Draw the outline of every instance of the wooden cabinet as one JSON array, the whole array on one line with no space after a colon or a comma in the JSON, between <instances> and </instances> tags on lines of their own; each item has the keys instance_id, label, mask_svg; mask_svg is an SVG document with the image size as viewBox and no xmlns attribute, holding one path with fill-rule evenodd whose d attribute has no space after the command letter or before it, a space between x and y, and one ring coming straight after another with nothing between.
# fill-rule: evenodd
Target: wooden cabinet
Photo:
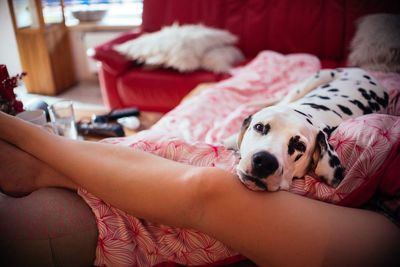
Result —
<instances>
[{"instance_id":1,"label":"wooden cabinet","mask_svg":"<svg viewBox=\"0 0 400 267\"><path fill-rule=\"evenodd\" d=\"M20 56L22 68L28 74L24 80L27 88L28 92L33 93L49 95L57 95L70 87L76 83L76 79L74 70L68 30L65 24L62 1L52 1L53 4L50 16L44 16L44 12L48 12L48 7L43 8L41 0L8 0Z\"/></svg>"}]
</instances>

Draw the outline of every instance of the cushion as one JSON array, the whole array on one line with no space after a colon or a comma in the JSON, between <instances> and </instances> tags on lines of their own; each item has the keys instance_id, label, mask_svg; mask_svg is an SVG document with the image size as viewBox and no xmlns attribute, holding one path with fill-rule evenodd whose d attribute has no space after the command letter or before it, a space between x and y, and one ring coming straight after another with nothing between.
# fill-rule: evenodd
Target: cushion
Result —
<instances>
[{"instance_id":1,"label":"cushion","mask_svg":"<svg viewBox=\"0 0 400 267\"><path fill-rule=\"evenodd\" d=\"M118 79L117 87L117 91L121 98L121 104L124 106L135 106L142 110L151 110L161 112L168 112L181 102L182 97L189 92L201 82L215 82L220 79L219 75L206 71L201 70L183 74L169 69L161 69L150 71L148 71L138 68L128 72Z\"/></svg>"},{"instance_id":2,"label":"cushion","mask_svg":"<svg viewBox=\"0 0 400 267\"><path fill-rule=\"evenodd\" d=\"M216 61L223 60L225 64L206 64L205 68L212 71L219 72L227 72L232 65L244 57L239 50L231 45L237 42L237 37L226 31L218 29L206 27L202 25L188 25L180 26L176 24L168 27L164 27L161 31L145 34L138 38L121 44L115 45L114 48L118 52L147 66L158 67L170 67L183 72L189 72L203 67L202 60L206 53L214 49L219 49L228 45L229 49L223 50L223 56L218 55L218 53L208 53L207 58L205 62Z\"/></svg>"},{"instance_id":3,"label":"cushion","mask_svg":"<svg viewBox=\"0 0 400 267\"><path fill-rule=\"evenodd\" d=\"M206 52L202 58L201 62L201 66L203 69L218 73L227 73L231 69L234 64L243 60L244 58L241 52L236 47L230 46L220 46L222 47L217 47L210 50Z\"/></svg>"},{"instance_id":4,"label":"cushion","mask_svg":"<svg viewBox=\"0 0 400 267\"><path fill-rule=\"evenodd\" d=\"M351 51L348 63L351 66L356 66L372 70L383 71L400 72L400 15L388 14L381 13L383 14L376 14L365 16L359 20L356 33L351 43Z\"/></svg>"},{"instance_id":5,"label":"cushion","mask_svg":"<svg viewBox=\"0 0 400 267\"><path fill-rule=\"evenodd\" d=\"M378 189L384 192L389 192L388 188L393 189L392 196L394 196L400 192L400 180L395 180L395 174L386 173L382 172L382 167L392 165L393 161L398 161L400 138L400 118L397 116L393 116L385 114L370 114L344 121L332 134L329 142L335 149L346 170L345 176L343 180L337 188L330 187L319 179L310 175L306 175L304 179L294 180L290 191L316 199L345 206L359 207L368 201ZM392 181L388 187L387 181Z\"/></svg>"}]
</instances>

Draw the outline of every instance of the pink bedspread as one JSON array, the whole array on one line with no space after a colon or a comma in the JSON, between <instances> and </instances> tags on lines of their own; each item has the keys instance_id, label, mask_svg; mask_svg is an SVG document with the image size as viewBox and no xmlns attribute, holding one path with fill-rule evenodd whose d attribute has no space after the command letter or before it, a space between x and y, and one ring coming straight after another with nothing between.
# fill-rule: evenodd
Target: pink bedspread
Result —
<instances>
[{"instance_id":1,"label":"pink bedspread","mask_svg":"<svg viewBox=\"0 0 400 267\"><path fill-rule=\"evenodd\" d=\"M245 106L248 102L283 96L293 84L309 76L320 68L319 60L314 56L303 54L283 55L266 50L246 66L235 70L232 78L217 84L211 89L183 103L165 116L149 130L127 138L106 139L102 142L122 145L150 152L173 160L200 166L214 166L234 173L237 160L234 154L221 146L220 141L234 133L239 129L243 119L250 114L255 112L258 108ZM391 194L400 190L400 182L392 180L400 173L386 172L388 166L394 166L390 159L397 158L400 136L400 103L398 103L400 92L400 74L371 73L388 88L390 99L389 115L373 114L350 120L341 124L331 137L330 142L336 149L342 162L346 164L346 176L338 188L332 188L321 182L317 177L307 176L303 179L295 180L290 190L295 193L325 201L348 206L357 206L366 202L378 188L384 193ZM151 266L167 262L173 262L185 265L208 265L231 262L242 258L237 253L232 251L221 243L196 230L180 229L155 224L138 219L110 206L81 188L79 193L91 207L96 216L99 230L99 237L95 265L104 266Z\"/></svg>"}]
</instances>

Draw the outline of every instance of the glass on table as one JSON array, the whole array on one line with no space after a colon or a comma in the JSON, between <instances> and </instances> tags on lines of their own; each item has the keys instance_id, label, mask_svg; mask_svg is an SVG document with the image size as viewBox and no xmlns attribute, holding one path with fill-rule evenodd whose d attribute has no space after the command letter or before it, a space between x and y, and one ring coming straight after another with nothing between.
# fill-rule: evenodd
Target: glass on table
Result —
<instances>
[{"instance_id":1,"label":"glass on table","mask_svg":"<svg viewBox=\"0 0 400 267\"><path fill-rule=\"evenodd\" d=\"M62 136L72 139L78 139L77 128L76 130L74 110L72 101L67 100L63 100L54 103L48 107L50 117L54 132Z\"/></svg>"}]
</instances>

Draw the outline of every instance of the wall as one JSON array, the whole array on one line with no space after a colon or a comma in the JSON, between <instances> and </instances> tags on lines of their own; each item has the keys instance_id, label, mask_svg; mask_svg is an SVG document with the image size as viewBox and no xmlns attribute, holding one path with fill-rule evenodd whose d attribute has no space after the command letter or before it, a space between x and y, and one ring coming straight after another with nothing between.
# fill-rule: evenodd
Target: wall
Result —
<instances>
[{"instance_id":1,"label":"wall","mask_svg":"<svg viewBox=\"0 0 400 267\"><path fill-rule=\"evenodd\" d=\"M9 74L12 75L22 72L22 69L19 56L18 51L16 40L13 28L12 23L11 17L8 5L8 1L0 0L0 23L1 27L0 34L0 64L6 64Z\"/></svg>"},{"instance_id":2,"label":"wall","mask_svg":"<svg viewBox=\"0 0 400 267\"><path fill-rule=\"evenodd\" d=\"M87 54L87 50L110 40L121 34L124 30L109 31L105 28L101 30L94 31L82 29L78 26L74 27L70 27L70 37L71 45L75 67L76 75L78 81L92 80L97 81L97 68L96 66L97 62L90 58Z\"/></svg>"}]
</instances>

